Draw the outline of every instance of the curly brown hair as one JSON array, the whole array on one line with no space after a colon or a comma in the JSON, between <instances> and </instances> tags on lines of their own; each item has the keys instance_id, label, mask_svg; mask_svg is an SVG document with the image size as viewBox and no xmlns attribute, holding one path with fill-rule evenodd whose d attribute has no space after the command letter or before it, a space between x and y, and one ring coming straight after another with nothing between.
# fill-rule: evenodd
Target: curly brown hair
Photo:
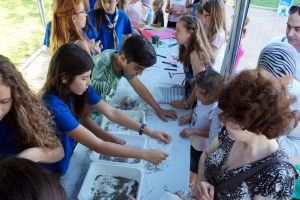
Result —
<instances>
[{"instance_id":1,"label":"curly brown hair","mask_svg":"<svg viewBox=\"0 0 300 200\"><path fill-rule=\"evenodd\" d=\"M222 121L231 121L237 123L242 128L257 134L263 134L269 139L275 138L285 133L288 133L291 127L291 122L297 122L296 113L290 110L290 104L294 102L294 98L289 97L286 87L282 86L279 81L263 70L256 69L254 70L248 70L242 72L229 83L221 93L219 100L219 106L222 111L221 117Z\"/></svg>"},{"instance_id":2,"label":"curly brown hair","mask_svg":"<svg viewBox=\"0 0 300 200\"><path fill-rule=\"evenodd\" d=\"M28 148L32 147L49 148L53 149L59 147L60 145L59 139L56 137L54 129L54 124L51 118L50 112L42 105L42 101L31 91L26 82L23 78L21 74L15 67L13 63L6 57L0 55L0 83L7 86L11 88L12 102L13 102L12 106L10 110L5 117L8 121L10 125L13 129L16 135L17 140L23 147Z\"/></svg>"}]
</instances>

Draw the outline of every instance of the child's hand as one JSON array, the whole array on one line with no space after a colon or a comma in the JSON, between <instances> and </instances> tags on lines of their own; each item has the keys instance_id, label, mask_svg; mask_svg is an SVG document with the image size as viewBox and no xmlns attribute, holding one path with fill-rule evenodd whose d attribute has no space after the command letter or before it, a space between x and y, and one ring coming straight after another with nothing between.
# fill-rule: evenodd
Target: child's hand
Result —
<instances>
[{"instance_id":1,"label":"child's hand","mask_svg":"<svg viewBox=\"0 0 300 200\"><path fill-rule=\"evenodd\" d=\"M170 105L176 108L183 109L187 109L187 106L185 101L183 100L179 100L175 101L171 101L170 104Z\"/></svg>"},{"instance_id":2,"label":"child's hand","mask_svg":"<svg viewBox=\"0 0 300 200\"><path fill-rule=\"evenodd\" d=\"M150 137L154 138L166 144L169 144L171 141L171 136L164 132L160 131L151 131L149 135L149 137Z\"/></svg>"},{"instance_id":3,"label":"child's hand","mask_svg":"<svg viewBox=\"0 0 300 200\"><path fill-rule=\"evenodd\" d=\"M193 135L194 131L193 132L193 128L185 128L187 129L183 129L180 133L179 135L184 138L186 138L192 135Z\"/></svg>"},{"instance_id":4,"label":"child's hand","mask_svg":"<svg viewBox=\"0 0 300 200\"><path fill-rule=\"evenodd\" d=\"M168 154L160 150L156 149L148 149L150 150L145 150L144 152L143 159L148 161L154 164L158 164L164 160L168 157Z\"/></svg>"},{"instance_id":5,"label":"child's hand","mask_svg":"<svg viewBox=\"0 0 300 200\"><path fill-rule=\"evenodd\" d=\"M184 115L179 118L179 125L181 126L185 124L190 123L192 117L192 113L190 113L185 115Z\"/></svg>"}]
</instances>

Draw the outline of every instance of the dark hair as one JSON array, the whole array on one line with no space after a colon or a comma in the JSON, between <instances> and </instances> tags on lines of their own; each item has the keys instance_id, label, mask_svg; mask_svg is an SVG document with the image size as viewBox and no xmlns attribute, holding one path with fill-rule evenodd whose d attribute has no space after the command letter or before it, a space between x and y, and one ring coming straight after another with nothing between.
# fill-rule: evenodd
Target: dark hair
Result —
<instances>
[{"instance_id":1,"label":"dark hair","mask_svg":"<svg viewBox=\"0 0 300 200\"><path fill-rule=\"evenodd\" d=\"M61 46L54 54L50 62L47 77L41 92L42 96L47 92L51 92L57 94L65 103L69 105L70 96L71 92L69 88L75 77L92 69L94 65L93 61L90 55L84 50L78 46L72 43L68 43ZM81 95L76 95L74 102L74 113L76 117L81 118L86 110L87 96L86 91ZM62 79L63 75L67 77L67 83L62 83Z\"/></svg>"},{"instance_id":2,"label":"dark hair","mask_svg":"<svg viewBox=\"0 0 300 200\"><path fill-rule=\"evenodd\" d=\"M187 67L191 65L190 56L190 55L192 51L196 51L197 54L206 67L212 65L215 61L215 57L212 50L211 45L207 37L204 29L200 20L193 16L187 15L182 15L178 20L178 22L182 22L184 27L188 31L192 31L192 33L189 41L188 48L183 45L179 45L179 61L183 63L184 67Z\"/></svg>"},{"instance_id":3,"label":"dark hair","mask_svg":"<svg viewBox=\"0 0 300 200\"><path fill-rule=\"evenodd\" d=\"M222 111L221 118L224 121L231 121L238 124L242 128L257 134L263 134L269 139L275 138L289 131L291 127L291 122L297 122L296 113L290 111L290 105L295 101L288 94L286 87L282 86L278 80L277 80L270 74L263 70L255 69L242 72L229 83L221 93L219 100L219 106Z\"/></svg>"},{"instance_id":4,"label":"dark hair","mask_svg":"<svg viewBox=\"0 0 300 200\"><path fill-rule=\"evenodd\" d=\"M121 49L120 53L125 55L125 57L128 63L130 62L134 62L141 66L142 67L146 68L151 66L156 63L157 59L156 53L154 48L151 44L144 36L138 35L132 35L132 36L125 40L125 41Z\"/></svg>"},{"instance_id":5,"label":"dark hair","mask_svg":"<svg viewBox=\"0 0 300 200\"><path fill-rule=\"evenodd\" d=\"M22 158L17 158L13 157L0 162L0 198L10 200L66 200L67 198L64 190L58 181L56 177L52 176L51 174L36 163L32 161Z\"/></svg>"},{"instance_id":6,"label":"dark hair","mask_svg":"<svg viewBox=\"0 0 300 200\"><path fill-rule=\"evenodd\" d=\"M295 5L291 6L289 10L289 14L295 14L293 13L298 12L298 15L300 15L300 4Z\"/></svg>"},{"instance_id":7,"label":"dark hair","mask_svg":"<svg viewBox=\"0 0 300 200\"><path fill-rule=\"evenodd\" d=\"M223 88L224 80L222 76L212 68L208 68L200 72L192 79L191 83L193 87L196 86L201 89L205 91L203 92L208 96L210 100L215 101L218 99L221 92Z\"/></svg>"},{"instance_id":8,"label":"dark hair","mask_svg":"<svg viewBox=\"0 0 300 200\"><path fill-rule=\"evenodd\" d=\"M30 88L20 72L16 69L14 65L7 57L0 55L0 83L11 88L12 105L10 110L5 116L5 118L14 132L15 139L22 147L27 148L33 147L48 148L54 149L60 146L60 143L58 139L55 134L55 131L53 127L53 123L50 112L44 107L40 98L38 98Z\"/></svg>"}]
</instances>

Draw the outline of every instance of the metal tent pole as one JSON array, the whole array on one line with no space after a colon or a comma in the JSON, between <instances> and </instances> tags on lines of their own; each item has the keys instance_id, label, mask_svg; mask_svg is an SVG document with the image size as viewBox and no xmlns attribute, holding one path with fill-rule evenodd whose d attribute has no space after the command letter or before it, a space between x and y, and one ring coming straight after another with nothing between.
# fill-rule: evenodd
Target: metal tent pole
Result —
<instances>
[{"instance_id":1,"label":"metal tent pole","mask_svg":"<svg viewBox=\"0 0 300 200\"><path fill-rule=\"evenodd\" d=\"M45 14L44 1L42 0L37 0L37 4L39 9L39 12L42 24L45 29L46 26Z\"/></svg>"},{"instance_id":2,"label":"metal tent pole","mask_svg":"<svg viewBox=\"0 0 300 200\"><path fill-rule=\"evenodd\" d=\"M228 82L231 78L234 73L235 69L234 67L235 63L235 60L237 53L240 41L243 23L247 15L249 6L251 0L236 0L235 2L235 9L233 19L230 33L230 37L227 45L223 61L221 71L221 73L225 80L225 82Z\"/></svg>"}]
</instances>

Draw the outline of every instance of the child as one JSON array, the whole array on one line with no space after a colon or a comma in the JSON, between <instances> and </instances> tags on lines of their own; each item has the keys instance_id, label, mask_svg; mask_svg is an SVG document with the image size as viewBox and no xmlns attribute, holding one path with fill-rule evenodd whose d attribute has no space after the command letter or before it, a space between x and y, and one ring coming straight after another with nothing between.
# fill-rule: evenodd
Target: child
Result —
<instances>
[{"instance_id":1,"label":"child","mask_svg":"<svg viewBox=\"0 0 300 200\"><path fill-rule=\"evenodd\" d=\"M180 16L181 16L186 13L186 0L168 0L167 2L166 9L166 13L169 13L168 18L168 20L167 27L174 28L176 27L176 24Z\"/></svg>"},{"instance_id":2,"label":"child","mask_svg":"<svg viewBox=\"0 0 300 200\"><path fill-rule=\"evenodd\" d=\"M128 17L124 11L117 8L118 0L97 0L97 8L89 13L89 24L93 30L94 28L97 34L96 41L101 41L102 46L103 46L102 50L110 49L114 49L119 50L126 39L131 35L132 31L131 24Z\"/></svg>"},{"instance_id":3,"label":"child","mask_svg":"<svg viewBox=\"0 0 300 200\"><path fill-rule=\"evenodd\" d=\"M138 131L140 135L143 133L153 138L160 140L165 143L169 143L171 138L168 134L147 128L145 124L142 124L132 119L119 110L112 107L99 97L90 85L90 77L93 66L93 61L86 51L74 44L69 43L60 47L51 59L46 81L42 89L41 94L46 104L53 116L54 121L65 151L65 157L59 162L52 165L51 169L62 173L66 172L74 149L77 142L82 144L97 152L107 155L143 159L157 164L167 157L167 154L158 150L147 150L135 149L120 145L118 144L124 144L124 141L110 134L99 127L89 116L89 111L95 110L100 112L110 120L121 125L133 130Z\"/></svg>"},{"instance_id":4,"label":"child","mask_svg":"<svg viewBox=\"0 0 300 200\"><path fill-rule=\"evenodd\" d=\"M29 88L26 82L23 78L20 72L15 69L15 67L8 58L0 55L0 139L0 160L13 156L23 157L39 163L51 163L59 161L64 156L63 148L52 127L53 123L50 113L46 108L42 106L42 103Z\"/></svg>"},{"instance_id":5,"label":"child","mask_svg":"<svg viewBox=\"0 0 300 200\"><path fill-rule=\"evenodd\" d=\"M249 21L250 21L248 17L246 17L246 18L243 25L241 38L237 53L236 58L235 64L235 68L237 69L241 58L244 54L244 49L242 41L245 36L247 31L247 27L249 23Z\"/></svg>"},{"instance_id":6,"label":"child","mask_svg":"<svg viewBox=\"0 0 300 200\"><path fill-rule=\"evenodd\" d=\"M106 50L101 53L94 58L95 66L93 70L92 77L92 84L96 92L104 98L114 96L118 85L119 80L123 77L125 77L134 89L140 96L144 100L155 110L157 114L162 120L166 121L168 116L169 117L176 120L176 115L175 111L162 109L152 96L151 94L143 84L136 76L140 75L144 69L151 66L156 63L156 53L151 43L142 36L138 35L133 35L125 41L120 52L113 50Z\"/></svg>"},{"instance_id":7,"label":"child","mask_svg":"<svg viewBox=\"0 0 300 200\"><path fill-rule=\"evenodd\" d=\"M141 1L142 0L129 0L129 2L127 5L125 10L129 18L132 25L135 26L135 25L140 26L144 26L146 22L146 9L143 5Z\"/></svg>"},{"instance_id":8,"label":"child","mask_svg":"<svg viewBox=\"0 0 300 200\"><path fill-rule=\"evenodd\" d=\"M83 29L86 25L87 16L86 9L82 0L55 0L53 3L53 18L50 27L51 25L50 47L50 51L52 54L62 45L69 42L73 42L79 45L87 51L90 55L96 54L100 52L99 42L95 44L94 40L89 40L86 36L93 37L89 35L96 35L90 32L84 33Z\"/></svg>"},{"instance_id":9,"label":"child","mask_svg":"<svg viewBox=\"0 0 300 200\"><path fill-rule=\"evenodd\" d=\"M158 27L163 27L164 25L164 15L162 9L163 3L164 5L164 0L154 0L152 6L153 4L153 9L155 13L154 17L153 24L151 24L151 26Z\"/></svg>"},{"instance_id":10,"label":"child","mask_svg":"<svg viewBox=\"0 0 300 200\"><path fill-rule=\"evenodd\" d=\"M153 13L152 4L153 0L141 0L142 3L144 7L145 11L145 21L146 25L150 25L153 21Z\"/></svg>"},{"instance_id":11,"label":"child","mask_svg":"<svg viewBox=\"0 0 300 200\"><path fill-rule=\"evenodd\" d=\"M214 56L212 51L211 46L207 38L203 27L201 23L197 18L192 16L187 15L181 17L178 21L176 25L176 39L179 45L179 61L183 63L185 76L185 99L183 100L169 102L174 107L182 109L187 109L191 107L195 104L196 100L195 92L193 90L190 84L190 81L195 75L209 67L214 63Z\"/></svg>"},{"instance_id":12,"label":"child","mask_svg":"<svg viewBox=\"0 0 300 200\"><path fill-rule=\"evenodd\" d=\"M217 108L217 101L220 93L223 87L223 79L221 75L212 69L210 68L200 72L193 78L192 83L195 87L197 99L197 104L192 113L179 117L179 125L182 125L191 122L191 128L187 128L180 132L180 136L184 138L190 136L192 137L191 144L191 153L190 172L191 170L190 183L193 185L195 182L198 171L198 166L199 160L203 150L209 145L208 139L211 120L210 119L212 113L215 108Z\"/></svg>"},{"instance_id":13,"label":"child","mask_svg":"<svg viewBox=\"0 0 300 200\"><path fill-rule=\"evenodd\" d=\"M226 25L226 19L225 6L223 1L221 0L207 0L203 5L198 8L197 12L197 16L201 21L206 31L207 37L211 44L212 49L214 53L216 59L214 64L213 67L216 71L220 72L222 64L225 51L226 37L227 30Z\"/></svg>"},{"instance_id":14,"label":"child","mask_svg":"<svg viewBox=\"0 0 300 200\"><path fill-rule=\"evenodd\" d=\"M43 169L37 164L29 160L22 158L15 158L13 157L6 160L0 162L0 195L1 199L18 200L55 200L67 200L67 197L63 188L58 182L57 177L53 176L47 171Z\"/></svg>"}]
</instances>

